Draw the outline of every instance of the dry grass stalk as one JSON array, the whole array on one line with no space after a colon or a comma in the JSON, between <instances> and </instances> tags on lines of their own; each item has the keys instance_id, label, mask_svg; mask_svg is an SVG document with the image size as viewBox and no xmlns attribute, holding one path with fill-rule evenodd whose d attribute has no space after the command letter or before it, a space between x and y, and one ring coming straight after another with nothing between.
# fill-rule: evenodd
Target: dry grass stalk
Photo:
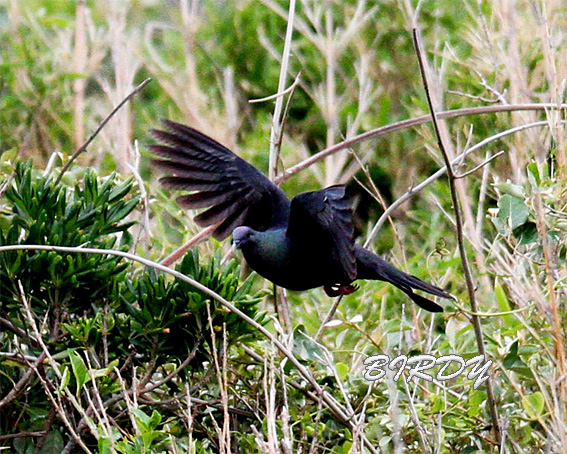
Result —
<instances>
[{"instance_id":1,"label":"dry grass stalk","mask_svg":"<svg viewBox=\"0 0 567 454\"><path fill-rule=\"evenodd\" d=\"M430 96L429 83L426 71L423 64L425 57L422 49L417 26L417 16L414 16L413 35L420 68L420 71L432 118L436 136L440 150L444 159L450 186L453 208L455 217L456 233L460 256L467 287L472 312L478 312L475 287L465 245L463 221L456 183L456 178L452 168L451 160L444 146L443 137L439 130L435 108ZM502 439L496 401L492 381L490 375L486 381L487 395L492 424L496 442L501 445ZM471 318L474 328L479 354L486 356L483 333L479 318L474 314Z\"/></svg>"}]
</instances>

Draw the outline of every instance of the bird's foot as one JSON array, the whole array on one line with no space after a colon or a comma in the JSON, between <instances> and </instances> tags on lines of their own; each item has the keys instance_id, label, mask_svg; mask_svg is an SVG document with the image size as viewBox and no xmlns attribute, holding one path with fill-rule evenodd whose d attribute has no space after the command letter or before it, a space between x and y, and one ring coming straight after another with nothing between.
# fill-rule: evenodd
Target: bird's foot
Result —
<instances>
[{"instance_id":1,"label":"bird's foot","mask_svg":"<svg viewBox=\"0 0 567 454\"><path fill-rule=\"evenodd\" d=\"M340 285L334 284L336 285L325 285L324 288L325 293L330 297L334 297L348 295L358 290L360 286L351 284L345 285Z\"/></svg>"}]
</instances>

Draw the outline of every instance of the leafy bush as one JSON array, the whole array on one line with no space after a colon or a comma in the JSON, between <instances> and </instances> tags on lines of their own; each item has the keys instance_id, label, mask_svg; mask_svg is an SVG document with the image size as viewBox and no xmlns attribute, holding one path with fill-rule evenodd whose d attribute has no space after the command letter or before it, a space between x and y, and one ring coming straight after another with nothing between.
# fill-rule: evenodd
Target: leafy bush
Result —
<instances>
[{"instance_id":1,"label":"leafy bush","mask_svg":"<svg viewBox=\"0 0 567 454\"><path fill-rule=\"evenodd\" d=\"M159 275L154 270L134 269L119 257L102 254L87 254L40 250L21 250L0 252L0 319L3 328L0 337L0 389L14 389L2 403L1 434L14 430L35 435L15 439L11 445L18 453L38 449L44 452L59 452L75 443L61 433L66 423L57 417L57 409L66 412L71 426L80 434L90 426L90 436L84 442L91 446L95 437L103 453L107 444L120 452L149 452L162 446L167 438L162 418L173 418L177 410L166 407L162 413L140 407L127 409L122 394L139 386L137 397L152 396L149 401L156 405L167 396L186 393L184 382L198 384L192 393L202 399L216 395L213 351L226 356L225 346L253 341L258 335L242 319L227 311L209 297L186 283ZM126 250L133 244L130 230L135 223L128 219L140 201L133 193L133 179L120 182L116 175L100 178L91 170L85 171L72 187L67 187L33 170L31 164L17 164L13 182L5 194L0 244L44 245ZM189 252L177 270L192 277L230 301L251 317L263 322L257 306L259 299L250 296L251 280L240 284L236 262L221 267L216 259L201 266L197 252ZM130 439L124 431L97 432L92 425L100 411L124 429L134 421L142 436ZM195 430L194 436L208 438L208 431Z\"/></svg>"},{"instance_id":2,"label":"leafy bush","mask_svg":"<svg viewBox=\"0 0 567 454\"><path fill-rule=\"evenodd\" d=\"M329 145L384 125L393 133L359 143L313 164L282 183L290 195L338 182L350 182L358 192L356 226L362 237L375 225L374 247L402 268L449 289L459 300L435 319L416 310L399 292L381 283L363 283L359 292L345 298L318 343L313 338L332 303L320 290L288 295L294 332L267 323L255 292L265 281L238 283L239 266L218 264L227 248L213 241L199 244L200 257L191 251L177 269L212 288L266 327L263 337L217 303L211 294L195 290L191 285L108 254L91 255L50 250L0 251L0 449L18 452L280 452L482 452L561 451L566 438L565 193L567 166L564 114L554 109L564 102L565 46L564 1L546 0L545 7L511 8L508 2L449 1L418 2L314 1L297 1L286 86L302 71L292 96L286 94L280 169L287 169ZM198 231L167 191L158 190L150 165L132 152L134 139L145 142L161 116L186 122L211 135L266 170L274 101L248 103L277 92L289 3L281 0L222 2L78 2L74 0L19 0L0 3L0 243L96 247L160 258ZM413 122L428 112L408 23L415 18L422 34L435 109L477 108L474 114L442 120L443 137L451 156L476 148L454 166L458 174L479 167L458 181L467 252L470 257L485 347L490 359L497 411L505 436L501 447L491 430L486 388L473 389L464 375L443 385L385 380L371 387L362 378L364 357L377 353L475 356L479 349L455 243L453 200L442 177L419 191L416 185L432 176L443 162L430 124ZM106 125L81 159L97 172L76 167L56 186L48 175L57 172L57 159L76 150L129 89L149 76L154 79ZM375 224L383 209L409 190L411 202ZM148 187L137 195L127 162L138 170ZM24 161L33 155L37 169L9 163L15 156ZM506 154L487 162L500 149ZM526 109L522 104L548 102Z\"/></svg>"}]
</instances>

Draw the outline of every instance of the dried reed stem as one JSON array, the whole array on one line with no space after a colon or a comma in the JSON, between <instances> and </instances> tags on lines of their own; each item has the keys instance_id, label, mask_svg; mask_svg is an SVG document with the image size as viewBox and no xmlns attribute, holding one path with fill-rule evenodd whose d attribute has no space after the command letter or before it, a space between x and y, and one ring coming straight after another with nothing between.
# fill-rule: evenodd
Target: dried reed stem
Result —
<instances>
[{"instance_id":1,"label":"dried reed stem","mask_svg":"<svg viewBox=\"0 0 567 454\"><path fill-rule=\"evenodd\" d=\"M455 217L456 232L458 245L464 274L472 312L477 313L478 309L474 283L466 249L462 214L456 185L457 177L453 170L451 161L444 145L442 137L440 132L437 115L432 101L426 72L424 62L424 55L418 33L417 25L414 23L412 30L412 34L418 60L420 72L439 148L442 154L446 166ZM502 436L498 416L497 406L491 377L489 376L486 382L487 395L494 434L497 443L500 444ZM479 317L471 314L470 318L473 325L479 353L486 358L486 353L484 345L484 337Z\"/></svg>"},{"instance_id":2,"label":"dried reed stem","mask_svg":"<svg viewBox=\"0 0 567 454\"><path fill-rule=\"evenodd\" d=\"M80 155L85 152L91 143L110 120L122 107L145 87L151 80L151 78L147 78L126 96L110 113L100 124L93 134L88 139L71 157L69 161L64 166L55 182L56 186L61 180L61 179L78 157Z\"/></svg>"},{"instance_id":3,"label":"dried reed stem","mask_svg":"<svg viewBox=\"0 0 567 454\"><path fill-rule=\"evenodd\" d=\"M177 271L155 262L133 254L119 250L75 247L43 245L7 245L0 247L0 253L8 251L23 250L35 250L54 251L72 253L97 254L110 255L125 258L132 261L137 262L161 272L169 274L191 285L216 300L226 309L238 316L271 341L280 352L289 360L299 373L321 398L325 405L341 422L354 428L355 424L352 420L352 415L328 392L321 386L309 370L294 356L293 352L274 336L272 332L236 307L230 302L199 282ZM365 436L364 441L365 448L373 454L377 454L379 452Z\"/></svg>"}]
</instances>

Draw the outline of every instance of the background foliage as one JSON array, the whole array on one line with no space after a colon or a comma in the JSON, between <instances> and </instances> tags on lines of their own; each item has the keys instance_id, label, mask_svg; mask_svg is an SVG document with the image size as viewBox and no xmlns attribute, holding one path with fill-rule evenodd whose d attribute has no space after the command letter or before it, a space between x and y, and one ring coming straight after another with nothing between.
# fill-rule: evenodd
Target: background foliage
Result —
<instances>
[{"instance_id":1,"label":"background foliage","mask_svg":"<svg viewBox=\"0 0 567 454\"><path fill-rule=\"evenodd\" d=\"M514 111L461 116L440 124L449 155L453 158L486 139L486 143L456 165L457 174L482 166L457 182L478 299L503 440L494 439L484 386L474 390L466 374L445 383L381 380L371 386L363 379L365 357L379 353L475 356L478 352L454 232L454 216L447 181L438 178L381 222L371 246L404 270L449 289L459 300L440 315L424 314L392 287L371 281L342 301L338 312L317 343L314 338L332 302L320 290L288 295L293 327L282 326L273 311L271 287L232 261L220 265L228 246L211 240L200 244L185 256L176 269L213 290L269 330L309 372L326 397L263 334L209 296L186 283L114 256L44 251L0 251L0 448L13 452L119 452L561 452L567 444L565 345L565 149L564 112L550 108L564 102L566 59L565 7L559 0L451 1L422 2L417 17L427 55L435 109L491 106L495 108L540 103L551 104ZM145 153L149 132L164 116L198 127L266 171L274 101L248 102L277 92L289 4L277 0L215 2L0 0L0 245L35 244L114 249L160 260L199 230L159 185ZM287 110L279 170L286 169L325 148L369 130L428 113L409 28L417 3L409 1L297 1L287 85L301 73ZM367 140L315 163L282 183L289 195L339 182L350 184L357 195L357 234L364 243L386 207L444 165L430 124L425 123ZM148 76L154 79L107 124L75 166L56 183L61 167L117 104ZM502 137L494 136L515 127L520 130Z\"/></svg>"}]
</instances>

